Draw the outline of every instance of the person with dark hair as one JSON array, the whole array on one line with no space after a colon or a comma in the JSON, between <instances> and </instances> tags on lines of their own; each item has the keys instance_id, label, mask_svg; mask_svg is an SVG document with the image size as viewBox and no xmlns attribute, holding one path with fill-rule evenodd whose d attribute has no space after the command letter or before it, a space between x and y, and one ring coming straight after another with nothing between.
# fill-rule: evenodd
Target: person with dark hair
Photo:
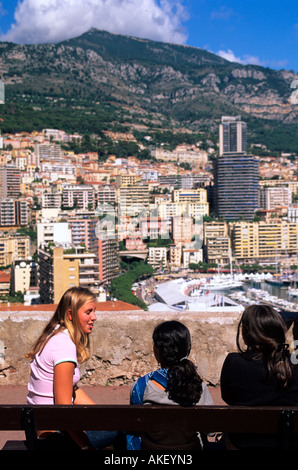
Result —
<instances>
[{"instance_id":1,"label":"person with dark hair","mask_svg":"<svg viewBox=\"0 0 298 470\"><path fill-rule=\"evenodd\" d=\"M289 346L286 342L286 334L287 330L284 320L278 312L269 306L261 305L250 305L245 309L239 322L236 341L238 352L229 353L224 362L221 373L221 394L223 399L228 405L251 406L298 406L298 369L292 364L289 350ZM226 440L228 449L269 448L278 446L278 436L256 434L252 435L238 434L230 434Z\"/></svg>"},{"instance_id":2,"label":"person with dark hair","mask_svg":"<svg viewBox=\"0 0 298 470\"><path fill-rule=\"evenodd\" d=\"M159 369L151 372L140 378L132 387L130 400L130 404L152 404L188 406L199 405L213 405L213 401L207 386L198 373L194 364L189 358L191 347L191 339L189 330L185 325L177 321L165 321L155 328L153 334L153 349L155 357L160 365ZM203 444L200 434L191 432L185 433L174 431L169 433L162 431L142 434L142 436L127 436L127 450L201 450Z\"/></svg>"}]
</instances>

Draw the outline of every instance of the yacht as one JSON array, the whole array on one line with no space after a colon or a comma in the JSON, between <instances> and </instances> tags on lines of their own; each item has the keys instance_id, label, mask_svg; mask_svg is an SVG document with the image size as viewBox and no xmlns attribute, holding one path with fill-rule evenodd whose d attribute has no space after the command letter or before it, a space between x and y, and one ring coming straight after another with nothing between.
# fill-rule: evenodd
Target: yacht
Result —
<instances>
[{"instance_id":1,"label":"yacht","mask_svg":"<svg viewBox=\"0 0 298 470\"><path fill-rule=\"evenodd\" d=\"M291 286L288 287L288 294L291 296L298 296L298 278L296 274L292 279L292 283Z\"/></svg>"},{"instance_id":2,"label":"yacht","mask_svg":"<svg viewBox=\"0 0 298 470\"><path fill-rule=\"evenodd\" d=\"M203 286L202 284L202 289L205 291L216 291L229 290L239 288L243 286L243 281L237 280L232 277L220 277L214 276L211 280L207 280Z\"/></svg>"},{"instance_id":3,"label":"yacht","mask_svg":"<svg viewBox=\"0 0 298 470\"><path fill-rule=\"evenodd\" d=\"M289 287L288 290L289 295L292 296L298 296L298 288L296 287Z\"/></svg>"},{"instance_id":4,"label":"yacht","mask_svg":"<svg viewBox=\"0 0 298 470\"><path fill-rule=\"evenodd\" d=\"M282 279L278 279L278 278L273 277L270 279L266 279L265 282L271 285L277 286L281 286L283 285L283 281Z\"/></svg>"}]
</instances>

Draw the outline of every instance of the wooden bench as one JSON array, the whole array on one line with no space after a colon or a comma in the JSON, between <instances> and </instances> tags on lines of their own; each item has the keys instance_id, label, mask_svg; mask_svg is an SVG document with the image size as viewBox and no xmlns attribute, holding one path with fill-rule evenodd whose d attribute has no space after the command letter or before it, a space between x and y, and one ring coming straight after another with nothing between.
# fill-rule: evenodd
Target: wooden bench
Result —
<instances>
[{"instance_id":1,"label":"wooden bench","mask_svg":"<svg viewBox=\"0 0 298 470\"><path fill-rule=\"evenodd\" d=\"M25 431L26 441L19 442L19 446L8 442L2 449L19 449L36 450L36 429L60 429L75 430L79 429L124 431L129 432L154 431L162 429L169 431L186 429L205 433L216 432L251 433L266 433L279 435L280 449L292 449L294 444L294 437L298 432L298 407L285 408L281 407L198 406L187 408L176 406L160 406L148 405L144 406L118 405L56 405L37 405L33 407L21 405L0 405L0 431Z\"/></svg>"}]
</instances>

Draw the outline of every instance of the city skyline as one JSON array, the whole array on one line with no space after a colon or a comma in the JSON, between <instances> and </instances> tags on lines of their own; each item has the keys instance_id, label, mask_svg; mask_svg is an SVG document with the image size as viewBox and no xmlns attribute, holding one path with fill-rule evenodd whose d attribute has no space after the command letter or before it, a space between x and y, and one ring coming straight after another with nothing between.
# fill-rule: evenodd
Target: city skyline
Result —
<instances>
[{"instance_id":1,"label":"city skyline","mask_svg":"<svg viewBox=\"0 0 298 470\"><path fill-rule=\"evenodd\" d=\"M129 299L120 297L119 285L128 266L136 262L158 274L187 270L190 276L194 269L216 273L220 266L226 273L232 264L241 267L258 265L263 272L269 269L272 277L278 255L280 268L294 271L297 262L298 208L297 155L263 156L260 147L255 147L257 158L244 153L246 123L237 116L222 116L222 121L230 126L228 141L233 146L214 158L223 145L203 150L196 145L179 145L171 152L156 154L152 147L152 159L140 160L135 156L120 158L112 154L104 161L97 161L95 152L75 153L65 147L71 136L60 129L44 129L39 132L2 135L3 148L0 152L2 171L9 167L20 175L18 189L8 184L11 193L4 194L0 201L0 225L2 236L1 267L14 283L14 292L29 293L26 302L55 302L67 287L81 283L91 286L103 300L110 285L112 297L132 303L141 301L133 294ZM108 133L111 139L134 138L131 134ZM178 151L188 167L177 166ZM5 277L5 295L10 296L10 284ZM13 266L15 258L24 260L26 265ZM20 275L30 265L30 275ZM55 144L50 140L52 135L56 135Z\"/></svg>"}]
</instances>

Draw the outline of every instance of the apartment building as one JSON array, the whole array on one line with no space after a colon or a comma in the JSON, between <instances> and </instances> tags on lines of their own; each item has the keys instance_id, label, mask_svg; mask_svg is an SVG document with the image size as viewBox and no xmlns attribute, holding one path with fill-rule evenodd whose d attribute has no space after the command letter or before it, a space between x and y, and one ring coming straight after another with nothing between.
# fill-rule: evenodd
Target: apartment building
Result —
<instances>
[{"instance_id":1,"label":"apartment building","mask_svg":"<svg viewBox=\"0 0 298 470\"><path fill-rule=\"evenodd\" d=\"M140 185L122 186L117 189L117 198L118 208L122 216L123 215L134 216L148 210L149 206L149 188L147 184L138 184Z\"/></svg>"},{"instance_id":2,"label":"apartment building","mask_svg":"<svg viewBox=\"0 0 298 470\"><path fill-rule=\"evenodd\" d=\"M158 206L158 214L161 218L169 220L175 217L181 216L192 217L196 220L200 220L204 215L209 215L209 203L207 202L161 202Z\"/></svg>"},{"instance_id":3,"label":"apartment building","mask_svg":"<svg viewBox=\"0 0 298 470\"><path fill-rule=\"evenodd\" d=\"M298 204L293 204L288 207L288 221L290 222L294 222L298 223Z\"/></svg>"},{"instance_id":4,"label":"apartment building","mask_svg":"<svg viewBox=\"0 0 298 470\"><path fill-rule=\"evenodd\" d=\"M208 239L213 239L218 237L219 236L228 236L229 231L229 227L227 222L223 221L219 221L215 220L215 221L204 222L203 226L204 230L204 244L206 244Z\"/></svg>"},{"instance_id":5,"label":"apartment building","mask_svg":"<svg viewBox=\"0 0 298 470\"><path fill-rule=\"evenodd\" d=\"M90 289L98 294L100 284L99 277L98 265L95 254L91 253L86 253L83 249L61 246L49 247L48 245L38 248L39 282L40 303L47 304L58 303L63 294L68 288L79 285Z\"/></svg>"},{"instance_id":6,"label":"apartment building","mask_svg":"<svg viewBox=\"0 0 298 470\"><path fill-rule=\"evenodd\" d=\"M57 129L43 129L44 137L49 140L51 139L54 141L66 141L68 136L67 135L64 131Z\"/></svg>"},{"instance_id":7,"label":"apartment building","mask_svg":"<svg viewBox=\"0 0 298 470\"><path fill-rule=\"evenodd\" d=\"M17 293L15 292L20 292L24 293L32 287L36 287L38 285L37 272L37 266L35 262L31 259L18 259L13 261L11 269L11 291Z\"/></svg>"},{"instance_id":8,"label":"apartment building","mask_svg":"<svg viewBox=\"0 0 298 470\"><path fill-rule=\"evenodd\" d=\"M210 182L210 177L209 173L201 173L197 174L194 173L190 174L183 174L163 175L159 176L158 181L159 185L169 187L188 189L207 186Z\"/></svg>"},{"instance_id":9,"label":"apartment building","mask_svg":"<svg viewBox=\"0 0 298 470\"><path fill-rule=\"evenodd\" d=\"M290 257L297 257L298 231L298 223L281 220L273 223L259 222L238 222L230 224L233 248L233 254L238 261L245 262L250 262L254 261L263 262L272 262L276 260L285 261Z\"/></svg>"},{"instance_id":10,"label":"apartment building","mask_svg":"<svg viewBox=\"0 0 298 470\"><path fill-rule=\"evenodd\" d=\"M0 271L0 297L2 296L6 296L10 294L11 286L11 274L8 272L6 272Z\"/></svg>"},{"instance_id":11,"label":"apartment building","mask_svg":"<svg viewBox=\"0 0 298 470\"><path fill-rule=\"evenodd\" d=\"M29 205L27 200L21 199L12 199L4 198L0 200L0 227L28 226L29 221Z\"/></svg>"},{"instance_id":12,"label":"apartment building","mask_svg":"<svg viewBox=\"0 0 298 470\"><path fill-rule=\"evenodd\" d=\"M241 116L222 116L220 125L219 126L219 151L220 155L231 153L246 153L247 145L247 126L245 122L241 121Z\"/></svg>"},{"instance_id":13,"label":"apartment building","mask_svg":"<svg viewBox=\"0 0 298 470\"><path fill-rule=\"evenodd\" d=\"M40 159L36 154L35 152L30 151L27 156L27 171L34 172L35 172L36 168L40 168Z\"/></svg>"},{"instance_id":14,"label":"apartment building","mask_svg":"<svg viewBox=\"0 0 298 470\"><path fill-rule=\"evenodd\" d=\"M177 189L173 191L173 202L180 203L185 203L189 202L196 203L207 203L207 193L206 189L202 188L199 188L195 189Z\"/></svg>"},{"instance_id":15,"label":"apartment building","mask_svg":"<svg viewBox=\"0 0 298 470\"><path fill-rule=\"evenodd\" d=\"M166 247L149 247L147 262L155 268L158 269L163 269L167 267L168 262L167 258L168 248Z\"/></svg>"},{"instance_id":16,"label":"apartment building","mask_svg":"<svg viewBox=\"0 0 298 470\"><path fill-rule=\"evenodd\" d=\"M11 157L10 152L6 152L3 150L2 152L1 150L0 156L0 167L2 167L6 165L8 161ZM3 142L3 139L0 134L0 140L2 139ZM1 149L1 146L0 148Z\"/></svg>"},{"instance_id":17,"label":"apartment building","mask_svg":"<svg viewBox=\"0 0 298 470\"><path fill-rule=\"evenodd\" d=\"M175 245L180 244L186 244L191 242L194 234L193 227L193 219L192 217L182 216L177 216L172 218L172 237Z\"/></svg>"},{"instance_id":18,"label":"apartment building","mask_svg":"<svg viewBox=\"0 0 298 470\"><path fill-rule=\"evenodd\" d=\"M198 249L184 248L182 252L183 262L183 266L184 268L188 268L190 263L198 264L198 263L203 261L203 251L202 249Z\"/></svg>"},{"instance_id":19,"label":"apartment building","mask_svg":"<svg viewBox=\"0 0 298 470\"><path fill-rule=\"evenodd\" d=\"M97 192L97 198L98 206L100 206L100 207L104 204L112 204L116 203L117 197L117 192L115 187L110 185L105 185L101 187L98 187Z\"/></svg>"},{"instance_id":20,"label":"apartment building","mask_svg":"<svg viewBox=\"0 0 298 470\"><path fill-rule=\"evenodd\" d=\"M36 158L38 161L42 161L44 159L59 159L63 157L63 152L60 145L56 144L36 143L34 146L34 151Z\"/></svg>"},{"instance_id":21,"label":"apartment building","mask_svg":"<svg viewBox=\"0 0 298 470\"><path fill-rule=\"evenodd\" d=\"M21 182L21 174L20 169L13 165L7 165L0 168L0 198L10 198L15 199L19 198L20 194Z\"/></svg>"},{"instance_id":22,"label":"apartment building","mask_svg":"<svg viewBox=\"0 0 298 470\"><path fill-rule=\"evenodd\" d=\"M146 244L141 237L135 236L131 236L133 237L127 237L125 241L125 246L127 250L132 251L130 250L139 251L144 251L147 249L147 245Z\"/></svg>"},{"instance_id":23,"label":"apartment building","mask_svg":"<svg viewBox=\"0 0 298 470\"><path fill-rule=\"evenodd\" d=\"M28 159L27 156L23 156L19 155L14 158L14 163L17 168L22 171L25 171L27 168L28 163Z\"/></svg>"},{"instance_id":24,"label":"apartment building","mask_svg":"<svg viewBox=\"0 0 298 470\"><path fill-rule=\"evenodd\" d=\"M169 249L169 266L172 268L170 269L182 267L181 266L182 254L182 246L180 245L171 245Z\"/></svg>"},{"instance_id":25,"label":"apartment building","mask_svg":"<svg viewBox=\"0 0 298 470\"><path fill-rule=\"evenodd\" d=\"M250 262L253 260L259 260L259 224L256 222L252 223L244 222L239 222L232 225L230 225L232 238L234 257L240 262Z\"/></svg>"},{"instance_id":26,"label":"apartment building","mask_svg":"<svg viewBox=\"0 0 298 470\"><path fill-rule=\"evenodd\" d=\"M95 207L95 191L93 187L89 185L67 185L63 187L62 194L62 205L65 207L71 207L85 209L93 210Z\"/></svg>"},{"instance_id":27,"label":"apartment building","mask_svg":"<svg viewBox=\"0 0 298 470\"><path fill-rule=\"evenodd\" d=\"M46 160L44 159L40 165L41 169L42 172L50 174L52 180L58 179L58 177L63 178L67 177L67 175L76 176L77 174L77 168L75 164L73 164L68 160L64 159L60 160Z\"/></svg>"},{"instance_id":28,"label":"apartment building","mask_svg":"<svg viewBox=\"0 0 298 470\"><path fill-rule=\"evenodd\" d=\"M198 165L206 163L208 159L208 155L206 151L202 150L197 147L190 148L189 146L186 147L180 144L174 151L167 150L161 147L156 148L151 151L151 155L158 160L167 161L173 161L186 162Z\"/></svg>"},{"instance_id":29,"label":"apartment building","mask_svg":"<svg viewBox=\"0 0 298 470\"><path fill-rule=\"evenodd\" d=\"M134 186L138 184L142 179L141 175L136 175L138 174L127 172L129 173L123 173L116 175L115 180L116 184L116 188L118 188L122 186L129 186L133 185Z\"/></svg>"},{"instance_id":30,"label":"apartment building","mask_svg":"<svg viewBox=\"0 0 298 470\"><path fill-rule=\"evenodd\" d=\"M167 220L152 216L151 217L141 218L139 220L139 230L142 238L156 239L160 237L167 239L169 238L169 233L167 225Z\"/></svg>"},{"instance_id":31,"label":"apartment building","mask_svg":"<svg viewBox=\"0 0 298 470\"><path fill-rule=\"evenodd\" d=\"M203 247L204 254L204 258L207 263L215 263L219 265L224 265L230 263L231 251L231 241L228 230L228 225L226 222L214 221L209 222L204 222L204 249Z\"/></svg>"},{"instance_id":32,"label":"apartment building","mask_svg":"<svg viewBox=\"0 0 298 470\"><path fill-rule=\"evenodd\" d=\"M72 240L71 228L67 222L55 222L51 220L37 223L37 246L51 243L52 244L61 243L66 244L70 244Z\"/></svg>"},{"instance_id":33,"label":"apartment building","mask_svg":"<svg viewBox=\"0 0 298 470\"><path fill-rule=\"evenodd\" d=\"M298 181L292 180L284 181L286 180L267 179L263 179L265 180L260 180L259 184L261 188L264 187L285 187L285 186L289 188L292 194L298 194Z\"/></svg>"},{"instance_id":34,"label":"apartment building","mask_svg":"<svg viewBox=\"0 0 298 470\"><path fill-rule=\"evenodd\" d=\"M142 181L155 182L157 182L160 174L158 170L151 169L142 172L141 177Z\"/></svg>"},{"instance_id":35,"label":"apartment building","mask_svg":"<svg viewBox=\"0 0 298 470\"><path fill-rule=\"evenodd\" d=\"M219 156L214 163L214 175L213 198L214 209L218 216L222 217L226 220L252 220L258 207L259 201L259 174L258 159L251 155L246 155L247 143L247 126L245 122L241 121L241 116L222 116L221 122L219 126Z\"/></svg>"},{"instance_id":36,"label":"apartment building","mask_svg":"<svg viewBox=\"0 0 298 470\"><path fill-rule=\"evenodd\" d=\"M74 246L85 246L87 252L88 251L97 254L98 248L98 241L96 233L97 222L98 223L97 219L83 218L68 218L68 225L71 231L72 238L72 242Z\"/></svg>"},{"instance_id":37,"label":"apartment building","mask_svg":"<svg viewBox=\"0 0 298 470\"><path fill-rule=\"evenodd\" d=\"M31 246L30 237L14 236L10 236L6 237L0 237L0 266L6 266L11 265L13 261L19 258L28 259L31 254Z\"/></svg>"},{"instance_id":38,"label":"apartment building","mask_svg":"<svg viewBox=\"0 0 298 470\"><path fill-rule=\"evenodd\" d=\"M292 199L292 193L289 187L283 186L285 187L264 187L260 188L260 201L259 206L266 210L270 210L275 209L281 207L287 207L291 205Z\"/></svg>"},{"instance_id":39,"label":"apartment building","mask_svg":"<svg viewBox=\"0 0 298 470\"><path fill-rule=\"evenodd\" d=\"M119 245L118 240L114 239L102 238L98 238L98 252L99 274L99 279L101 283L105 283L119 276L120 272L120 268Z\"/></svg>"},{"instance_id":40,"label":"apartment building","mask_svg":"<svg viewBox=\"0 0 298 470\"><path fill-rule=\"evenodd\" d=\"M255 217L255 213L258 208L259 200L259 183L258 161L254 156L243 154L231 154L227 153L218 157L214 163L214 185L213 189L214 199L214 209L218 216L222 217L226 220L237 220L242 219L247 220L251 220Z\"/></svg>"},{"instance_id":41,"label":"apartment building","mask_svg":"<svg viewBox=\"0 0 298 470\"><path fill-rule=\"evenodd\" d=\"M56 192L48 192L42 194L41 204L43 208L60 208L62 203L62 196L60 193Z\"/></svg>"},{"instance_id":42,"label":"apartment building","mask_svg":"<svg viewBox=\"0 0 298 470\"><path fill-rule=\"evenodd\" d=\"M220 236L214 239L208 239L206 246L206 262L212 264L212 263L216 264L220 266L229 264L231 260L231 242L230 237L226 236L227 237L220 237Z\"/></svg>"}]
</instances>

